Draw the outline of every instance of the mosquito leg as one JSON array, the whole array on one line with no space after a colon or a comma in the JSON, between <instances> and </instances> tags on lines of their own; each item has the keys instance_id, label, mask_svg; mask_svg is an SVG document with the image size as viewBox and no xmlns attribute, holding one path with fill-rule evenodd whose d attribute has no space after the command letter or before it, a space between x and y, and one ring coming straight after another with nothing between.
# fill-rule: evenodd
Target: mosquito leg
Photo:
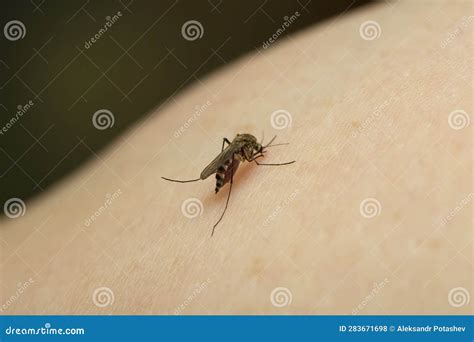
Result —
<instances>
[{"instance_id":1,"label":"mosquito leg","mask_svg":"<svg viewBox=\"0 0 474 342\"><path fill-rule=\"evenodd\" d=\"M224 136L222 144L221 153L224 149L224 146L226 142L229 146L231 142L226 138Z\"/></svg>"},{"instance_id":2,"label":"mosquito leg","mask_svg":"<svg viewBox=\"0 0 474 342\"><path fill-rule=\"evenodd\" d=\"M177 180L171 179L164 177L160 177L163 179L168 181L182 183L186 183L193 182L201 180L201 178L190 180Z\"/></svg>"},{"instance_id":3,"label":"mosquito leg","mask_svg":"<svg viewBox=\"0 0 474 342\"><path fill-rule=\"evenodd\" d=\"M263 153L261 153L259 154L254 156L252 159L248 160L250 162L254 161L257 165L266 166L275 166L288 165L294 163L295 161L288 162L284 163L271 164L263 163L259 163L256 159L260 158L264 156Z\"/></svg>"},{"instance_id":4,"label":"mosquito leg","mask_svg":"<svg viewBox=\"0 0 474 342\"><path fill-rule=\"evenodd\" d=\"M226 202L225 207L219 219L215 224L213 227L211 235L211 237L213 236L216 226L219 224L223 217L227 209L231 193L233 183L233 179L234 169L233 170L234 164L234 156L232 157L231 170L231 174L230 185L228 194Z\"/></svg>"},{"instance_id":5,"label":"mosquito leg","mask_svg":"<svg viewBox=\"0 0 474 342\"><path fill-rule=\"evenodd\" d=\"M249 162L256 161L256 159L263 157L265 156L263 155L265 154L261 153L257 155L252 157L249 161L248 159Z\"/></svg>"},{"instance_id":6,"label":"mosquito leg","mask_svg":"<svg viewBox=\"0 0 474 342\"><path fill-rule=\"evenodd\" d=\"M262 166L277 166L288 165L293 163L296 161L294 161L283 163L270 164L264 163L259 163L258 161L254 160L257 165Z\"/></svg>"}]
</instances>

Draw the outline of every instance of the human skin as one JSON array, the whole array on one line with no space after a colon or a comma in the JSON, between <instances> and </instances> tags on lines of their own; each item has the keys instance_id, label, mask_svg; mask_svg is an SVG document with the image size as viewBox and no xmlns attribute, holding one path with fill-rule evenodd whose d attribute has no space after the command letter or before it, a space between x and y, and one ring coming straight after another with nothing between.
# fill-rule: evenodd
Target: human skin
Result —
<instances>
[{"instance_id":1,"label":"human skin","mask_svg":"<svg viewBox=\"0 0 474 342\"><path fill-rule=\"evenodd\" d=\"M472 292L472 128L452 129L448 121L449 114L460 109L472 117L472 5L468 2L405 2L366 7L310 28L238 60L170 99L89 163L42 196L29 203L22 218L3 220L1 230L1 306L4 314L422 314L472 314L472 304L461 299ZM229 185L214 195L215 178L188 184L165 182L160 176L193 180L220 151L223 137L231 139L238 133L251 133L260 139L263 130L266 142L274 135L287 145L270 148L262 162L275 163L297 160L294 164L278 167L242 163L236 173L228 210L211 239L211 229L223 210ZM363 40L358 28L369 19L378 22L382 33L375 40ZM196 218L188 218L182 213L182 203L191 197L201 200L203 209ZM277 130L271 124L271 114L281 108L291 114L291 126ZM360 206L367 199L376 199L380 205L374 213ZM91 224L86 222L109 199L109 205ZM19 284L31 279L31 283L12 301ZM110 288L105 296L93 299L96 288ZM200 115L194 115L195 106L209 103ZM278 287L286 288L272 299L271 294ZM182 133L175 132L192 118Z\"/></svg>"}]
</instances>

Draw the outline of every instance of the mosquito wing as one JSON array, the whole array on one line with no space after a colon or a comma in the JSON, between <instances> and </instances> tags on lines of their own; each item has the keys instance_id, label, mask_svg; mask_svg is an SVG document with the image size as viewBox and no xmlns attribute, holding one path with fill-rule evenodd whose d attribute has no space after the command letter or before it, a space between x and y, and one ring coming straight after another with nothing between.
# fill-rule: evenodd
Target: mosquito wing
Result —
<instances>
[{"instance_id":1,"label":"mosquito wing","mask_svg":"<svg viewBox=\"0 0 474 342\"><path fill-rule=\"evenodd\" d=\"M200 179L204 180L214 173L216 173L218 168L231 158L233 158L234 153L238 150L237 146L231 144L231 145L228 146L201 172Z\"/></svg>"}]
</instances>

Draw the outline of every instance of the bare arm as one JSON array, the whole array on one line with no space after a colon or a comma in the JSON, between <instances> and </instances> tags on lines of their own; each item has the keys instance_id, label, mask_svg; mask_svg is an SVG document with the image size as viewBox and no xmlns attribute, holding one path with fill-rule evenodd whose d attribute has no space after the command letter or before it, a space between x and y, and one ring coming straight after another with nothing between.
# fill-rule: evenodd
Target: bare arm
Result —
<instances>
[{"instance_id":1,"label":"bare arm","mask_svg":"<svg viewBox=\"0 0 474 342\"><path fill-rule=\"evenodd\" d=\"M5 313L86 314L190 314L329 313L333 314L470 313L471 305L451 306L447 295L458 286L472 293L472 158L472 127L461 122L472 115L472 9L468 2L407 3L381 4L310 29L232 64L159 108L96 160L28 207L25 216L1 224L1 303L5 303L17 292L19 282L34 281L5 309ZM225 203L228 185L214 195L215 178L188 184L168 183L160 178L197 179L201 171L218 154L223 136L230 139L237 133L251 133L258 137L263 129L268 140L277 133L277 141L291 144L272 148L261 162L276 163L296 159L297 163L277 168L243 164L236 173L229 208L212 239L209 234ZM361 25L371 20L376 39Z\"/></svg>"}]
</instances>

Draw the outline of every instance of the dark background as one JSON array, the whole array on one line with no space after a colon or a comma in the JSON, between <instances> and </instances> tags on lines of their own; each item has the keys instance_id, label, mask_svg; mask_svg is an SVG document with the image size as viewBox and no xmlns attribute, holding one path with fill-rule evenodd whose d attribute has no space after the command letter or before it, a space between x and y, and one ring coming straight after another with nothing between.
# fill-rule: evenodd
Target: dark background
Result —
<instances>
[{"instance_id":1,"label":"dark background","mask_svg":"<svg viewBox=\"0 0 474 342\"><path fill-rule=\"evenodd\" d=\"M198 1L152 0L64 1L30 0L16 1L1 1L0 22L1 26L0 49L0 129L15 115L18 106L33 101L34 105L10 128L0 136L0 172L1 206L8 198L17 197L25 201L41 193L82 164L116 138L134 122L199 78L245 54L262 48L262 44L284 23L286 17L298 11L301 15L283 34L290 34L328 18L340 15L366 3L370 0L318 0L242 1L206 0ZM109 109L116 119L112 128L99 130L92 125L92 116L98 109ZM180 27L189 20L198 20L204 29L202 38L190 42L183 38ZM25 38L14 41L6 39L3 28L11 20L20 20L26 28ZM107 16L112 16L119 11L123 14L103 36L87 50L83 45L105 25Z\"/></svg>"}]
</instances>

